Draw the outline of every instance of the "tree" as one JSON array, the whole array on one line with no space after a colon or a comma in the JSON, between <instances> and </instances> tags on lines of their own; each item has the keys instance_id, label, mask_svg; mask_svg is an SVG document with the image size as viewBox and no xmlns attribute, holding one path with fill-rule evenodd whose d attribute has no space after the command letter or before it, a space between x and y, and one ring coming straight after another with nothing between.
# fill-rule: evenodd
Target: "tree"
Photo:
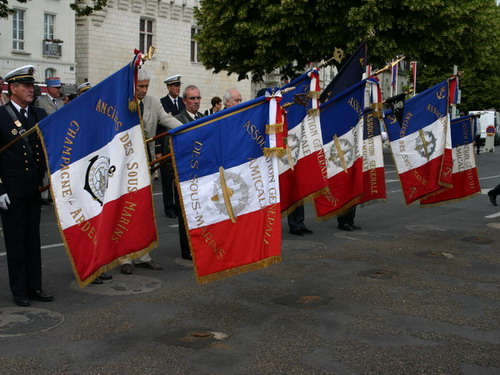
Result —
<instances>
[{"instance_id":1,"label":"tree","mask_svg":"<svg viewBox=\"0 0 500 375\"><path fill-rule=\"evenodd\" d=\"M89 0L91 1L83 0L75 0L76 3L70 4L71 9L75 10L76 16L87 16L95 11L102 10L107 4L108 0ZM14 10L9 6L8 1L10 0L0 0L0 18L5 18L12 14ZM30 0L16 0L20 3L26 3Z\"/></svg>"},{"instance_id":2,"label":"tree","mask_svg":"<svg viewBox=\"0 0 500 375\"><path fill-rule=\"evenodd\" d=\"M369 63L378 66L382 66L397 55L405 55L408 61L415 60L419 62L419 92L452 74L454 64L464 71L463 97L472 98L472 77L484 77L479 72L488 71L491 79L489 85L496 89L490 95L492 101L500 90L498 85L500 54L500 7L492 0L249 0L200 0L200 8L194 11L202 31L198 34L201 60L205 66L217 72L224 71L237 74L240 79L246 78L251 71L253 80L259 81L264 74L286 66L300 72L310 62L318 62L330 58L336 46L350 52L373 30L375 34L368 42ZM475 98L478 106L481 99Z\"/></svg>"}]
</instances>

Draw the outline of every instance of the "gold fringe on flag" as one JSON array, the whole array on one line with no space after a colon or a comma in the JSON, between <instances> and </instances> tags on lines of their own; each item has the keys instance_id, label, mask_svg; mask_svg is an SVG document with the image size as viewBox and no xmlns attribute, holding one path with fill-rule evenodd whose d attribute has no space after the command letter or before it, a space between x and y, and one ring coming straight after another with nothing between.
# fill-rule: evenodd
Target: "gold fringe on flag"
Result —
<instances>
[{"instance_id":1,"label":"gold fringe on flag","mask_svg":"<svg viewBox=\"0 0 500 375\"><path fill-rule=\"evenodd\" d=\"M320 113L318 108L311 108L313 109L309 109L307 112L309 116L319 116L319 112Z\"/></svg>"},{"instance_id":2,"label":"gold fringe on flag","mask_svg":"<svg viewBox=\"0 0 500 375\"><path fill-rule=\"evenodd\" d=\"M219 280L224 278L241 274L252 271L258 270L268 266L274 264L281 262L281 255L277 256L272 256L253 263L229 269L215 273L210 274L205 276L200 276L196 275L196 279L198 283L203 284L210 282Z\"/></svg>"},{"instance_id":3,"label":"gold fringe on flag","mask_svg":"<svg viewBox=\"0 0 500 375\"><path fill-rule=\"evenodd\" d=\"M481 192L477 192L464 197L462 197L451 199L439 202L424 204L421 201L423 200L420 200L420 207L423 208L432 207L436 207L441 206L446 204L455 203L467 200L473 197L481 194Z\"/></svg>"},{"instance_id":4,"label":"gold fringe on flag","mask_svg":"<svg viewBox=\"0 0 500 375\"><path fill-rule=\"evenodd\" d=\"M272 124L266 125L266 134L276 134L282 132L283 132L283 123L275 123L277 124Z\"/></svg>"},{"instance_id":5,"label":"gold fringe on flag","mask_svg":"<svg viewBox=\"0 0 500 375\"><path fill-rule=\"evenodd\" d=\"M378 102L376 103L371 103L370 106L371 109L380 110L383 108L383 103Z\"/></svg>"},{"instance_id":6,"label":"gold fringe on flag","mask_svg":"<svg viewBox=\"0 0 500 375\"><path fill-rule=\"evenodd\" d=\"M318 91L309 91L308 94L309 98L314 99L319 99L320 97L320 92Z\"/></svg>"},{"instance_id":7,"label":"gold fringe on flag","mask_svg":"<svg viewBox=\"0 0 500 375\"><path fill-rule=\"evenodd\" d=\"M284 148L280 147L274 147L272 148L264 148L264 156L269 157L278 156L276 157L281 157L285 156L286 152Z\"/></svg>"},{"instance_id":8,"label":"gold fringe on flag","mask_svg":"<svg viewBox=\"0 0 500 375\"><path fill-rule=\"evenodd\" d=\"M316 220L319 222L324 222L336 217L340 216L345 213L351 208L356 205L357 205L361 198L361 195L352 200L342 207L337 210L323 216L319 217L318 218L317 211L316 212Z\"/></svg>"},{"instance_id":9,"label":"gold fringe on flag","mask_svg":"<svg viewBox=\"0 0 500 375\"><path fill-rule=\"evenodd\" d=\"M281 217L284 218L294 211L297 207L304 205L307 202L312 201L316 198L330 191L330 188L327 186L320 190L311 194L307 196L295 203L285 210L281 212Z\"/></svg>"}]
</instances>

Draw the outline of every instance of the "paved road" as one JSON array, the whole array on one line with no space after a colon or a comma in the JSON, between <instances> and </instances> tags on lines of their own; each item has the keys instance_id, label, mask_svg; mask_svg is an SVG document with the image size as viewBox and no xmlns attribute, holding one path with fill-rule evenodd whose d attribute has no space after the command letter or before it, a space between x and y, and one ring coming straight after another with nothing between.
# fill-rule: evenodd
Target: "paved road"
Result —
<instances>
[{"instance_id":1,"label":"paved road","mask_svg":"<svg viewBox=\"0 0 500 375\"><path fill-rule=\"evenodd\" d=\"M83 289L77 286L50 208L43 211L43 253L45 289L57 297L52 303L34 302L30 308L20 308L12 304L8 288L3 240L0 247L0 374L107 374L143 375L180 374L459 374L475 375L500 374L500 209L491 205L484 194L463 202L432 208L406 207L390 158L387 153L387 203L357 209L357 222L364 229L353 232L338 231L335 222L314 222L312 207L306 206L307 224L316 233L305 237L294 237L284 230L282 262L262 270L204 285L197 285L192 269L177 262L179 254L176 221L161 215L161 195L155 195L160 246L151 255L164 266L163 272L135 268L133 275L125 276L114 270L114 279L100 286L92 285ZM477 157L483 193L500 182L500 157L498 153L485 153Z\"/></svg>"}]
</instances>

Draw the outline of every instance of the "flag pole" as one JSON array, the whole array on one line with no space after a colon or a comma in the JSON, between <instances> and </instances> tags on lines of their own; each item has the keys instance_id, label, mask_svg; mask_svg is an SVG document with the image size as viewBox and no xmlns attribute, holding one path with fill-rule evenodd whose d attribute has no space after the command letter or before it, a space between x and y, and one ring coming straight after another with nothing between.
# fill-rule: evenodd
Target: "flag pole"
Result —
<instances>
[{"instance_id":1,"label":"flag pole","mask_svg":"<svg viewBox=\"0 0 500 375\"><path fill-rule=\"evenodd\" d=\"M25 137L28 136L33 133L38 129L38 122L37 124L27 131L18 137L14 139L0 149L0 153L4 152L12 146L16 144Z\"/></svg>"},{"instance_id":2,"label":"flag pole","mask_svg":"<svg viewBox=\"0 0 500 375\"><path fill-rule=\"evenodd\" d=\"M372 77L376 76L386 71L392 67L394 65L405 59L405 56L402 56L402 57L395 61L388 64L384 67L378 70L369 77Z\"/></svg>"},{"instance_id":3,"label":"flag pole","mask_svg":"<svg viewBox=\"0 0 500 375\"><path fill-rule=\"evenodd\" d=\"M150 173L152 173L158 169L160 168L160 166L166 162L168 158L171 158L172 154L170 153L165 155L164 155L154 160L149 163L150 169Z\"/></svg>"}]
</instances>

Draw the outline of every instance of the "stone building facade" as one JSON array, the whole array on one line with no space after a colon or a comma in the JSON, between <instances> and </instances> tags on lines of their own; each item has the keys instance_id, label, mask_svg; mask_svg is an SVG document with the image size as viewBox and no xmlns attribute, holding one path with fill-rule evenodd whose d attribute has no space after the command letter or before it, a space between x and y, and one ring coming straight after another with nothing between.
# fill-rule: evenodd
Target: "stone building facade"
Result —
<instances>
[{"instance_id":1,"label":"stone building facade","mask_svg":"<svg viewBox=\"0 0 500 375\"><path fill-rule=\"evenodd\" d=\"M21 66L31 64L36 67L35 79L42 84L47 76L59 76L64 84L74 84L76 76L75 46L75 14L69 5L72 0L42 0L30 1L26 3L10 0L8 5L14 8L15 13L6 18L0 19L0 75L3 76L10 71Z\"/></svg>"},{"instance_id":2,"label":"stone building facade","mask_svg":"<svg viewBox=\"0 0 500 375\"><path fill-rule=\"evenodd\" d=\"M76 80L78 85L86 81L94 85L122 67L132 59L134 49L139 49L146 53L148 45L153 45L156 49L153 59L146 62L145 67L151 75L150 93L158 97L165 96L167 91L163 80L167 77L178 74L182 75L182 86L193 84L199 87L202 95L201 111L210 108L210 99L214 96L222 97L227 89L235 87L241 91L244 101L254 97L250 80L238 81L236 75L229 76L225 73L214 74L198 61L196 43L192 37L198 30L193 10L198 2L194 0L109 0L106 9L96 12L89 17L76 17L76 58L78 65Z\"/></svg>"}]
</instances>

